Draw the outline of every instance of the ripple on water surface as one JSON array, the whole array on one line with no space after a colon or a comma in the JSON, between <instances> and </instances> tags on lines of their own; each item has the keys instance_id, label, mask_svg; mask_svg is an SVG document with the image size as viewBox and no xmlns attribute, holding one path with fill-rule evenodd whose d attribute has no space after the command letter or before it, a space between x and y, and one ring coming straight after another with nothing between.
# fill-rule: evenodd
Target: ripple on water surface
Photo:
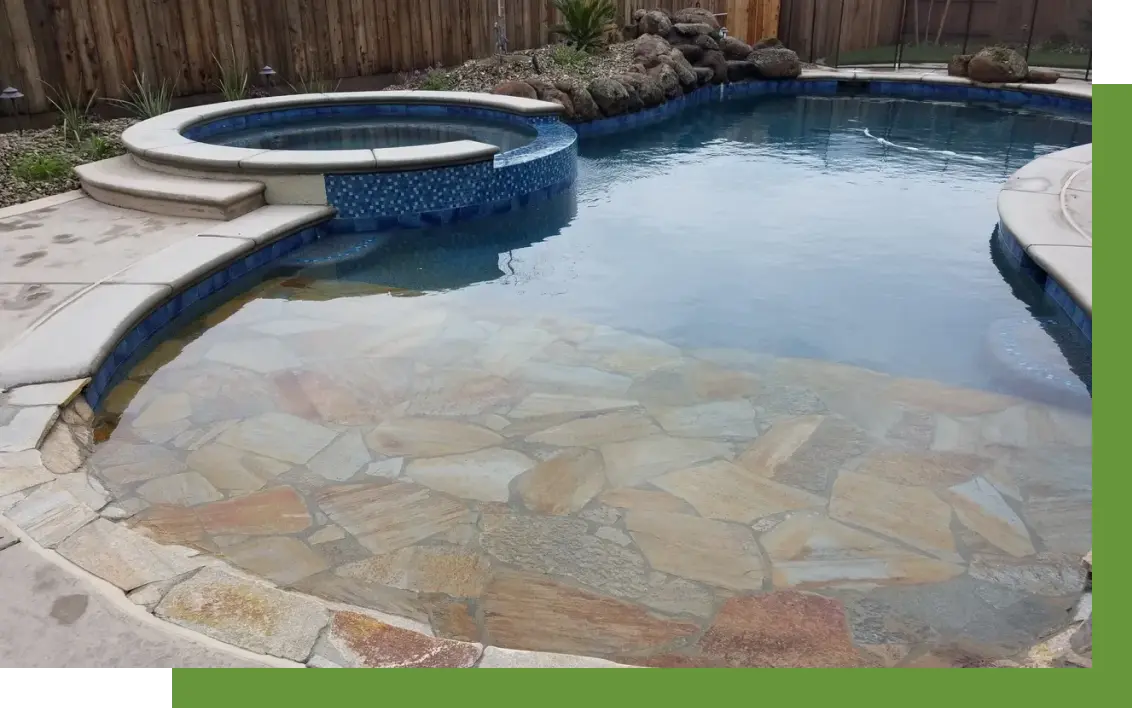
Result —
<instances>
[{"instance_id":1,"label":"ripple on water surface","mask_svg":"<svg viewBox=\"0 0 1132 708\"><path fill-rule=\"evenodd\" d=\"M92 468L113 494L162 540L196 546L287 587L429 622L438 634L517 648L587 654L656 665L841 665L891 662L961 638L998 657L1057 628L1086 582L1079 560L1091 545L1091 422L1087 409L1051 405L990 368L991 334L1005 320L1052 316L1037 295L999 272L989 244L998 184L1033 155L1088 140L1088 123L980 108L887 101L789 99L690 113L663 127L586 147L576 194L500 220L374 241L368 254L269 278L180 329L133 368L104 403ZM1070 371L1048 347L1041 350L1042 367ZM324 242L305 263L334 255Z\"/></svg>"}]
</instances>

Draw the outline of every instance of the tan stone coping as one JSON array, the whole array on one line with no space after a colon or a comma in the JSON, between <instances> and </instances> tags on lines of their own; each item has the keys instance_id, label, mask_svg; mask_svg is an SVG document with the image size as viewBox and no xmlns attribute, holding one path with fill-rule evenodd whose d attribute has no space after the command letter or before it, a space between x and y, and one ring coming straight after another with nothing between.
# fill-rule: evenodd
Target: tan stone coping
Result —
<instances>
[{"instance_id":1,"label":"tan stone coping","mask_svg":"<svg viewBox=\"0 0 1132 708\"><path fill-rule=\"evenodd\" d=\"M193 126L227 117L302 107L314 107L340 104L444 105L481 108L527 116L557 116L564 110L559 104L515 97L469 92L408 91L360 92L303 94L240 100L185 108L152 118L130 127L122 135L123 144L132 155L153 163L186 169L255 173L320 174L330 172L363 172L416 169L491 160L500 151L497 146L466 140L412 147L346 150L269 150L213 145L192 140L183 134Z\"/></svg>"},{"instance_id":2,"label":"tan stone coping","mask_svg":"<svg viewBox=\"0 0 1132 708\"><path fill-rule=\"evenodd\" d=\"M1024 166L1011 176L998 196L998 208L1001 225L1019 244L1030 257L1064 288L1078 305L1091 316L1092 296L1092 230L1091 223L1092 201L1092 144L1071 148L1040 157Z\"/></svg>"}]
</instances>

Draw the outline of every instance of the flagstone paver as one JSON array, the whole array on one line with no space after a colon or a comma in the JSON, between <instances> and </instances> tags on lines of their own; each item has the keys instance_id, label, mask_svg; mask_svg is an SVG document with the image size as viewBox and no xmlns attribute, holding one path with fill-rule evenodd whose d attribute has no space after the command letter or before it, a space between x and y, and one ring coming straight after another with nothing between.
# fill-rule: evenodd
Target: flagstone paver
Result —
<instances>
[{"instance_id":1,"label":"flagstone paver","mask_svg":"<svg viewBox=\"0 0 1132 708\"><path fill-rule=\"evenodd\" d=\"M159 348L120 386L132 401L86 425L110 425L94 447L79 427L56 425L44 450L0 455L6 514L80 564L130 590L160 615L230 642L319 666L471 666L481 659L520 664L527 654L492 654L492 645L515 651L563 652L656 666L843 666L908 664L959 632L1011 646L1056 626L1057 607L1083 588L1073 549L1089 543L1091 441L1068 412L996 395L966 397L932 382L907 381L838 365L714 354L711 362L637 335L544 320L531 329L429 304L416 322L396 320L386 332L377 310L299 299L327 310L292 313L273 329L282 307L241 309L196 337L192 358ZM220 343L258 339L273 340L271 359L289 368L259 372L201 355ZM299 604L265 609L290 589L365 611ZM301 325L330 315L352 324L330 343L339 329ZM252 636L284 620L299 626L272 639ZM430 629L435 639L388 624L394 616ZM515 340L516 353L495 344L497 335ZM308 627L325 622L316 643Z\"/></svg>"}]
</instances>

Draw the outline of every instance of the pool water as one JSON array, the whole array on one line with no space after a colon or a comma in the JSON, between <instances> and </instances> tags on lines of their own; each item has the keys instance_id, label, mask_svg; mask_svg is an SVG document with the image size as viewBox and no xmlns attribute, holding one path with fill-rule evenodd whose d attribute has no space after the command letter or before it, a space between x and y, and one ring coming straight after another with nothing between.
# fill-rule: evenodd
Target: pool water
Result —
<instances>
[{"instance_id":1,"label":"pool water","mask_svg":"<svg viewBox=\"0 0 1132 708\"><path fill-rule=\"evenodd\" d=\"M906 663L957 643L988 658L1007 656L1061 625L1086 582L1079 558L1091 548L1090 347L992 245L996 194L1008 175L1034 156L1091 140L1090 124L1077 118L976 106L846 98L771 98L702 109L648 130L583 145L576 191L506 217L430 230L327 238L180 327L132 367L102 405L91 468L138 524L163 541L194 546L286 587L427 622L437 635L515 648L583 654L658 666L854 665ZM1045 377L1011 367L1017 348L1032 349ZM1053 401L1043 386L1051 377L1063 386Z\"/></svg>"},{"instance_id":2,"label":"pool water","mask_svg":"<svg viewBox=\"0 0 1132 708\"><path fill-rule=\"evenodd\" d=\"M232 147L272 150L335 150L397 148L469 140L495 145L505 152L525 146L538 137L533 129L505 122L471 118L450 119L382 116L351 120L328 118L281 126L250 127L211 135L204 142Z\"/></svg>"}]
</instances>

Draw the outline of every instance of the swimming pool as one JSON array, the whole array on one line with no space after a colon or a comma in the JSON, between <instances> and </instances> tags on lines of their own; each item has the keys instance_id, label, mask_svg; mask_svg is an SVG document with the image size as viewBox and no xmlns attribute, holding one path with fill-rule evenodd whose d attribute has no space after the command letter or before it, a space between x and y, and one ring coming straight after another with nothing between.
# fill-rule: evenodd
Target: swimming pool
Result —
<instances>
[{"instance_id":1,"label":"swimming pool","mask_svg":"<svg viewBox=\"0 0 1132 708\"><path fill-rule=\"evenodd\" d=\"M300 123L278 126L247 126L210 135L203 142L231 147L267 150L336 150L397 148L469 140L497 146L503 153L529 145L538 136L535 130L519 123L470 118L422 118L382 116L363 118L329 118L309 120Z\"/></svg>"},{"instance_id":2,"label":"swimming pool","mask_svg":"<svg viewBox=\"0 0 1132 708\"><path fill-rule=\"evenodd\" d=\"M329 237L185 325L134 366L105 400L91 468L121 502L138 510L137 523L166 540L196 546L287 587L429 622L437 634L518 648L588 654L657 665L697 665L722 614L773 612L766 591L806 590L845 604L855 650L906 653L964 638L1006 653L1057 627L1085 582L1078 560L1091 546L1091 436L1088 346L1049 302L1003 267L994 249L995 195L1008 174L1040 154L1091 141L1088 119L983 106L857 97L766 97L687 112L678 121L582 145L575 190L500 218L423 230ZM994 363L998 334L1020 322L1057 343L1042 359L1073 391L1051 407L1027 379L1008 376Z\"/></svg>"}]
</instances>

